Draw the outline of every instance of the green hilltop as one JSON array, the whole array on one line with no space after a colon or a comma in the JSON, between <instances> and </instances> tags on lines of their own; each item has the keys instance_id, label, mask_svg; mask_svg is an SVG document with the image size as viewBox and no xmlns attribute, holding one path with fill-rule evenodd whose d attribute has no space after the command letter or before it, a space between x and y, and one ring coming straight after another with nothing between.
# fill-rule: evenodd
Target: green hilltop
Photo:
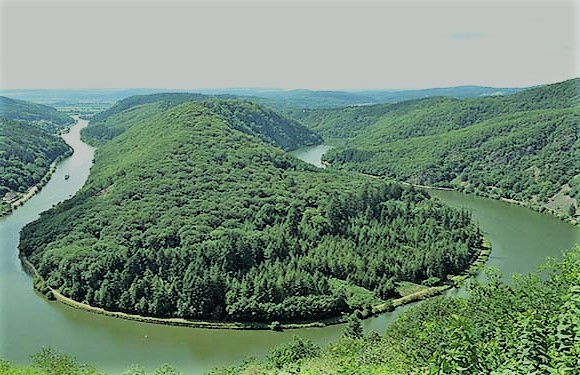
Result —
<instances>
[{"instance_id":1,"label":"green hilltop","mask_svg":"<svg viewBox=\"0 0 580 375\"><path fill-rule=\"evenodd\" d=\"M165 106L163 101L136 105L88 127L105 125L121 132L99 146L88 182L74 198L45 213L22 231L20 250L31 261L49 286L78 301L106 309L157 317L175 317L226 322L310 322L359 310L370 315L373 307L399 295L395 289L399 280L436 283L467 268L478 255L482 239L467 213L443 206L423 192L367 177L321 170L299 161L282 150L313 142L318 138L295 122L285 121L274 112L244 101L212 99Z\"/></svg>"},{"instance_id":2,"label":"green hilltop","mask_svg":"<svg viewBox=\"0 0 580 375\"><path fill-rule=\"evenodd\" d=\"M255 135L269 143L285 150L290 150L309 145L319 144L323 139L294 120L288 119L275 112L248 101L235 100L228 96L220 96L219 99L200 94L180 93L162 93L150 95L134 96L122 100L109 109L97 115L92 119L91 124L83 133L83 137L88 141L97 144L113 138L123 132L129 127L160 111L164 111L182 103L190 101L195 101L218 115L236 129L248 134ZM115 116L122 113L122 120L117 122Z\"/></svg>"}]
</instances>

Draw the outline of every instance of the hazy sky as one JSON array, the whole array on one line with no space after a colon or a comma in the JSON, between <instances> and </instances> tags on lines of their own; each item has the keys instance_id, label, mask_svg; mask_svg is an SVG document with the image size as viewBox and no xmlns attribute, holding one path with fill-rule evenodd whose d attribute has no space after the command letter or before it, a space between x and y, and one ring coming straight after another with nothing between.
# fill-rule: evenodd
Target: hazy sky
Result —
<instances>
[{"instance_id":1,"label":"hazy sky","mask_svg":"<svg viewBox=\"0 0 580 375\"><path fill-rule=\"evenodd\" d=\"M264 87L326 89L419 88L473 84L503 87L550 83L580 76L579 28L580 5L578 1L469 0L455 1L424 0L388 1L280 1L219 0L215 1L102 1L88 0L60 1L0 0L0 88L117 88L136 87L184 89L238 87Z\"/></svg>"}]
</instances>

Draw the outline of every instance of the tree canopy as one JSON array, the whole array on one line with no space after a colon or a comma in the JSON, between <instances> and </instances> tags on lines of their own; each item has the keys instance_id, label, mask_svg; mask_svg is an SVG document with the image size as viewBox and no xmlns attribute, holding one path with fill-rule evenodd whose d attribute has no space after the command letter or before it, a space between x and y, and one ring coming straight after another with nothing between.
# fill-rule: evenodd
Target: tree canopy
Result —
<instances>
[{"instance_id":1,"label":"tree canopy","mask_svg":"<svg viewBox=\"0 0 580 375\"><path fill-rule=\"evenodd\" d=\"M5 198L6 194L17 196L40 182L49 170L51 164L59 158L68 154L72 151L61 138L57 137L55 133L64 126L74 122L72 118L50 107L42 105L4 97L0 97L0 199ZM11 211L10 203L0 200L0 216Z\"/></svg>"},{"instance_id":2,"label":"tree canopy","mask_svg":"<svg viewBox=\"0 0 580 375\"><path fill-rule=\"evenodd\" d=\"M301 144L309 133L283 121L270 111L244 101L214 100L188 102L166 108L158 102L130 108L107 119L108 127L125 129L99 148L88 182L76 196L44 214L23 230L19 250L32 261L49 285L71 298L108 309L150 316L227 321L310 321L366 308L394 296L397 280L420 281L433 277L443 279L466 268L477 255L481 237L467 213L441 205L424 192L362 176L320 170L298 160L273 145Z\"/></svg>"},{"instance_id":3,"label":"tree canopy","mask_svg":"<svg viewBox=\"0 0 580 375\"><path fill-rule=\"evenodd\" d=\"M577 204L580 198L580 140L578 131L580 98L580 78L556 84L525 90L509 96L470 99L432 98L389 105L306 111L292 115L326 136L350 138L346 142L329 151L325 157L334 168L352 170L418 184L449 187L496 197L504 197L533 203L539 206L551 206L554 200L562 199L569 204L557 208L567 213L571 204Z\"/></svg>"}]
</instances>

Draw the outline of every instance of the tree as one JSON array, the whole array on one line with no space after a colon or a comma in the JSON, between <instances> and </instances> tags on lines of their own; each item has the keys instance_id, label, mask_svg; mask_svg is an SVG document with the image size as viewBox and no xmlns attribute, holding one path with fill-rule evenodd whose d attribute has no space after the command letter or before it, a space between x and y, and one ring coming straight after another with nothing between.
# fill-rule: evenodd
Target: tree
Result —
<instances>
[{"instance_id":1,"label":"tree","mask_svg":"<svg viewBox=\"0 0 580 375\"><path fill-rule=\"evenodd\" d=\"M287 365L294 364L305 358L312 358L317 357L320 353L320 348L308 339L304 339L296 335L294 335L291 342L280 345L274 348L268 355L268 362L275 366L277 368L282 368Z\"/></svg>"},{"instance_id":2,"label":"tree","mask_svg":"<svg viewBox=\"0 0 580 375\"><path fill-rule=\"evenodd\" d=\"M346 320L346 325L343 332L344 336L355 339L360 339L363 335L363 329L362 324L359 318L355 314L351 314Z\"/></svg>"}]
</instances>

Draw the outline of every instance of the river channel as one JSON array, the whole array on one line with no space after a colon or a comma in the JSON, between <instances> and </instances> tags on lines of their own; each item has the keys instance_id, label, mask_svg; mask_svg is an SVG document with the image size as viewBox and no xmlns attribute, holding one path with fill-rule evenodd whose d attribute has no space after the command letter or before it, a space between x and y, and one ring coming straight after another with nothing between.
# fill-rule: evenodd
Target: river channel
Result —
<instances>
[{"instance_id":1,"label":"river channel","mask_svg":"<svg viewBox=\"0 0 580 375\"><path fill-rule=\"evenodd\" d=\"M80 361L94 364L98 369L112 373L119 373L136 363L147 370L152 370L164 363L169 363L185 373L199 374L217 366L233 365L250 356L262 357L275 345L288 341L296 334L309 338L320 345L340 337L342 326L293 330L283 332L261 331L237 331L198 329L148 324L118 319L77 310L42 298L33 291L31 279L23 270L19 260L17 248L20 231L25 224L36 219L41 212L66 199L82 187L88 176L93 157L94 149L80 141L79 134L87 121L81 120L63 138L75 149L73 156L62 162L48 184L40 192L12 214L0 220L0 357L17 363L28 363L30 355L46 345L75 357ZM497 268L508 277L515 272L525 273L533 270L548 256L558 256L561 249L569 248L580 241L580 229L549 216L521 207L497 201L452 192L434 191L435 195L448 204L468 209L492 243L493 251L488 264ZM364 322L365 329L372 329L380 332L403 311L406 307ZM292 152L295 156L320 166L320 157L329 147L322 145Z\"/></svg>"}]
</instances>

